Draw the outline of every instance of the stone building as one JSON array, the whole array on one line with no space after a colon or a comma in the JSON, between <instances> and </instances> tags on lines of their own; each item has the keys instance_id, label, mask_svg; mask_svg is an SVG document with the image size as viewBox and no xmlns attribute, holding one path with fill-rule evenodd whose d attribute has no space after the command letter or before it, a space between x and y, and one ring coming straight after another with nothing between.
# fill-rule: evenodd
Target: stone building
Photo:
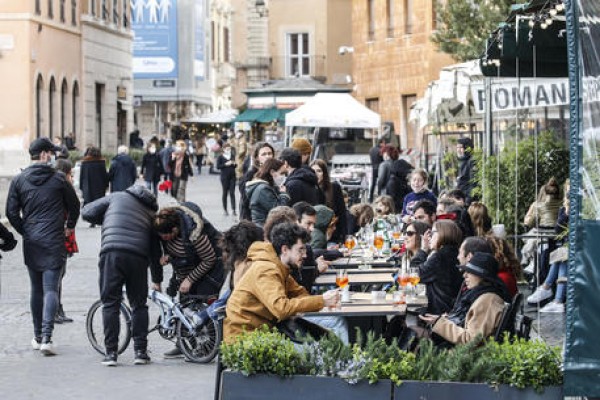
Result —
<instances>
[{"instance_id":1,"label":"stone building","mask_svg":"<svg viewBox=\"0 0 600 400\"><path fill-rule=\"evenodd\" d=\"M422 97L430 81L438 79L440 68L454 63L451 57L440 52L430 40L431 34L436 28L435 0L352 0L352 53L348 54L353 59L353 77L355 84L353 95L374 111L380 113L383 121L392 121L402 147L421 147L422 139L416 127L408 121L411 106L418 98Z\"/></svg>"}]
</instances>

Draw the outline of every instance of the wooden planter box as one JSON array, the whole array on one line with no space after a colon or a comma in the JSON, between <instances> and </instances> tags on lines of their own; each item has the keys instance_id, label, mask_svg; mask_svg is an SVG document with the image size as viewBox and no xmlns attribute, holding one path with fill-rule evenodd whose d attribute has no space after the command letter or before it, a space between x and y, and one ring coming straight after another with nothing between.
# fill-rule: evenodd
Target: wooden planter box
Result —
<instances>
[{"instance_id":1,"label":"wooden planter box","mask_svg":"<svg viewBox=\"0 0 600 400\"><path fill-rule=\"evenodd\" d=\"M546 387L543 393L538 393L530 388L522 390L508 385L500 385L497 389L486 384L472 383L448 382L436 382L404 381L401 386L394 386L393 400L453 400L457 399L464 400L478 400L482 399L491 400L563 400L563 390L562 386L558 386Z\"/></svg>"},{"instance_id":2,"label":"wooden planter box","mask_svg":"<svg viewBox=\"0 0 600 400\"><path fill-rule=\"evenodd\" d=\"M331 400L335 399L352 400L390 400L392 396L392 384L390 380L382 380L372 385L362 381L352 386L340 378L298 375L288 378L270 375L260 374L247 377L238 372L224 371L222 375L221 400L270 400Z\"/></svg>"}]
</instances>

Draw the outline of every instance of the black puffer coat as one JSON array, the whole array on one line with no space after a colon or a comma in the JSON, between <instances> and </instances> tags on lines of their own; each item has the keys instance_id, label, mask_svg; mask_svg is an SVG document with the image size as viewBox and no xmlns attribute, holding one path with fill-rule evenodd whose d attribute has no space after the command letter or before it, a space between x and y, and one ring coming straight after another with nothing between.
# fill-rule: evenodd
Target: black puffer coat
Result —
<instances>
[{"instance_id":1,"label":"black puffer coat","mask_svg":"<svg viewBox=\"0 0 600 400\"><path fill-rule=\"evenodd\" d=\"M314 205L318 204L318 190L317 183L318 181L315 173L307 165L294 170L287 178L285 182L286 191L290 197L289 205L292 206L300 201L305 201L314 206Z\"/></svg>"},{"instance_id":2,"label":"black puffer coat","mask_svg":"<svg viewBox=\"0 0 600 400\"><path fill-rule=\"evenodd\" d=\"M83 207L82 214L83 219L91 223L102 225L102 234L100 254L112 251L123 251L146 257L153 263L157 263L160 256L160 242L153 229L153 220L158 207L156 197L144 187L137 185L129 188L124 191L110 194Z\"/></svg>"},{"instance_id":3,"label":"black puffer coat","mask_svg":"<svg viewBox=\"0 0 600 400\"><path fill-rule=\"evenodd\" d=\"M438 315L449 312L453 307L455 301L458 295L463 281L461 272L457 267L458 246L444 245L438 250L431 253L427 259L419 268L419 273L422 283L426 284L426 293L428 301L427 313Z\"/></svg>"},{"instance_id":4,"label":"black puffer coat","mask_svg":"<svg viewBox=\"0 0 600 400\"><path fill-rule=\"evenodd\" d=\"M84 201L84 205L104 196L108 187L108 174L106 170L106 164L104 159L95 159L86 157L81 161L80 178L80 188L82 192Z\"/></svg>"},{"instance_id":5,"label":"black puffer coat","mask_svg":"<svg viewBox=\"0 0 600 400\"><path fill-rule=\"evenodd\" d=\"M137 176L137 168L132 158L126 154L119 154L112 159L109 171L109 178L111 186L111 192L123 191L135 183Z\"/></svg>"},{"instance_id":6,"label":"black puffer coat","mask_svg":"<svg viewBox=\"0 0 600 400\"><path fill-rule=\"evenodd\" d=\"M393 160L390 169L389 181L386 186L386 194L391 196L394 200L395 209L398 214L402 209L403 201L405 196L412 191L408 182L408 178L413 169L412 165L403 159Z\"/></svg>"},{"instance_id":7,"label":"black puffer coat","mask_svg":"<svg viewBox=\"0 0 600 400\"><path fill-rule=\"evenodd\" d=\"M15 230L23 236L23 250L25 263L28 267L38 271L50 270L62 267L66 257L65 236L65 227L74 228L79 217L80 203L73 187L67 180L64 174L56 171L51 165L38 163L30 166L12 180L8 195L6 208L9 221Z\"/></svg>"},{"instance_id":8,"label":"black puffer coat","mask_svg":"<svg viewBox=\"0 0 600 400\"><path fill-rule=\"evenodd\" d=\"M264 180L256 179L246 183L246 195L249 201L249 205L251 216L251 221L262 227L266 220L269 211L275 207L289 204L289 196L285 193L280 193L278 189Z\"/></svg>"}]
</instances>

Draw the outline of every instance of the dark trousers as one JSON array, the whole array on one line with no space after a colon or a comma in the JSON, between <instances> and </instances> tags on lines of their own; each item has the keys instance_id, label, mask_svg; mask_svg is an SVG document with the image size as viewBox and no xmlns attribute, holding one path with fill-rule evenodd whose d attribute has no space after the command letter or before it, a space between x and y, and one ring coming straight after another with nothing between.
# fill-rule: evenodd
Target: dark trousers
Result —
<instances>
[{"instance_id":1,"label":"dark trousers","mask_svg":"<svg viewBox=\"0 0 600 400\"><path fill-rule=\"evenodd\" d=\"M147 347L147 338L149 318L148 313L148 308L146 304L148 292L148 259L144 257L121 251L111 251L101 255L99 263L100 273L100 292L103 305L103 317L106 353L117 351L120 325L119 315L122 298L122 289L125 284L127 297L132 310L132 335L134 343L134 350L146 351Z\"/></svg>"},{"instance_id":2,"label":"dark trousers","mask_svg":"<svg viewBox=\"0 0 600 400\"><path fill-rule=\"evenodd\" d=\"M47 337L51 337L53 332L54 324L54 318L57 311L59 301L58 292L60 279L62 272L62 267L49 270L39 271L28 268L31 285L30 304L31 311L34 329L34 334L36 338Z\"/></svg>"},{"instance_id":3,"label":"dark trousers","mask_svg":"<svg viewBox=\"0 0 600 400\"><path fill-rule=\"evenodd\" d=\"M236 184L236 180L235 175L231 176L232 177L221 178L222 190L222 199L223 209L227 212L227 197L229 193L231 203L231 208L234 213L236 212L235 188Z\"/></svg>"},{"instance_id":4,"label":"dark trousers","mask_svg":"<svg viewBox=\"0 0 600 400\"><path fill-rule=\"evenodd\" d=\"M198 174L201 174L201 170L203 165L204 155L205 154L197 154L196 157L197 166L198 170Z\"/></svg>"},{"instance_id":5,"label":"dark trousers","mask_svg":"<svg viewBox=\"0 0 600 400\"><path fill-rule=\"evenodd\" d=\"M372 203L374 198L374 193L376 185L377 187L378 173L378 168L372 168L372 178L370 187L369 198L369 202Z\"/></svg>"}]
</instances>

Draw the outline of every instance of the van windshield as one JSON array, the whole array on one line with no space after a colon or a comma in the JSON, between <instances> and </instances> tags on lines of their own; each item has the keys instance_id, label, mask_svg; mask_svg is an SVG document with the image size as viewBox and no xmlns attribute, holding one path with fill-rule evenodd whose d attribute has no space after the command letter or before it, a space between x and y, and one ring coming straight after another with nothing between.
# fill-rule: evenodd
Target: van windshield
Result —
<instances>
[{"instance_id":1,"label":"van windshield","mask_svg":"<svg viewBox=\"0 0 600 400\"><path fill-rule=\"evenodd\" d=\"M313 144L313 155L311 159L320 158L330 163L334 155L357 154L368 154L370 149L373 145L373 136L372 131L368 129L348 128L313 128L315 129L294 132L293 138L302 137L307 139Z\"/></svg>"}]
</instances>

